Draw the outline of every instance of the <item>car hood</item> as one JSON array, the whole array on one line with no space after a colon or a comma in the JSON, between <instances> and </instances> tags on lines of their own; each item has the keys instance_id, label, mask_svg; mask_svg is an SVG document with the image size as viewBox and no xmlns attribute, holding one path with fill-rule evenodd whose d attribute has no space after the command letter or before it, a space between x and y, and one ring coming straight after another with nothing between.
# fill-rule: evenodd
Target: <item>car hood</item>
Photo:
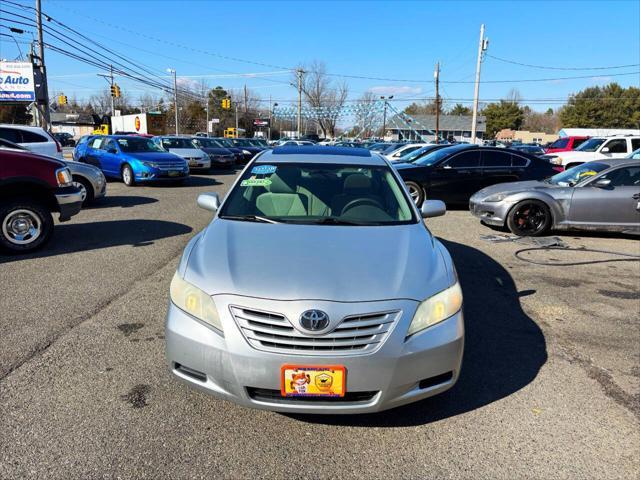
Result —
<instances>
[{"instance_id":1,"label":"car hood","mask_svg":"<svg viewBox=\"0 0 640 480\"><path fill-rule=\"evenodd\" d=\"M379 227L273 224L215 219L203 232L189 255L184 278L210 295L226 294L283 300L311 299L348 302L408 299L420 301L450 286L445 263L434 240L422 224Z\"/></svg>"},{"instance_id":2,"label":"car hood","mask_svg":"<svg viewBox=\"0 0 640 480\"><path fill-rule=\"evenodd\" d=\"M503 183L497 184L484 188L472 196L480 200L488 196L500 193L507 194L509 195L525 191L536 190L542 190L562 188L556 185L537 180L525 181Z\"/></svg>"},{"instance_id":3,"label":"car hood","mask_svg":"<svg viewBox=\"0 0 640 480\"><path fill-rule=\"evenodd\" d=\"M552 154L563 159L567 160L571 160L575 159L579 160L590 159L594 159L605 158L605 156L596 152L587 152L571 150L571 151L556 152Z\"/></svg>"},{"instance_id":4,"label":"car hood","mask_svg":"<svg viewBox=\"0 0 640 480\"><path fill-rule=\"evenodd\" d=\"M168 152L176 154L182 157L187 157L202 158L206 156L206 155L202 150L193 148L170 148Z\"/></svg>"},{"instance_id":5,"label":"car hood","mask_svg":"<svg viewBox=\"0 0 640 480\"><path fill-rule=\"evenodd\" d=\"M201 149L208 154L221 155L232 155L232 153L229 149L225 148L213 147L205 147Z\"/></svg>"},{"instance_id":6,"label":"car hood","mask_svg":"<svg viewBox=\"0 0 640 480\"><path fill-rule=\"evenodd\" d=\"M416 169L420 167L419 166L406 162L392 162L393 167L398 170Z\"/></svg>"},{"instance_id":7,"label":"car hood","mask_svg":"<svg viewBox=\"0 0 640 480\"><path fill-rule=\"evenodd\" d=\"M175 162L178 158L183 159L172 153L166 152L137 152L135 153L126 153L125 155L129 157L140 161L159 162Z\"/></svg>"}]
</instances>

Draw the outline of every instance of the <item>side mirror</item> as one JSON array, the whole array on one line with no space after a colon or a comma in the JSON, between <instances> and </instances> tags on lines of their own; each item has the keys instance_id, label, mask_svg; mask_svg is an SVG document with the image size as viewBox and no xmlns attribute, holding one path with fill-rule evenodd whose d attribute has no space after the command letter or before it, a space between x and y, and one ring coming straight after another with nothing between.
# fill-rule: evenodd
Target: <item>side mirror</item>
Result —
<instances>
[{"instance_id":1,"label":"side mirror","mask_svg":"<svg viewBox=\"0 0 640 480\"><path fill-rule=\"evenodd\" d=\"M443 216L446 212L446 207L443 201L437 200L426 200L422 203L421 210L421 214L422 218L430 218L434 217Z\"/></svg>"},{"instance_id":2,"label":"side mirror","mask_svg":"<svg viewBox=\"0 0 640 480\"><path fill-rule=\"evenodd\" d=\"M594 186L598 188L607 188L610 186L611 182L611 180L609 179L599 179L593 183L593 187Z\"/></svg>"},{"instance_id":3,"label":"side mirror","mask_svg":"<svg viewBox=\"0 0 640 480\"><path fill-rule=\"evenodd\" d=\"M603 149L602 147L601 153L609 153L609 151L610 151L608 147L604 147Z\"/></svg>"},{"instance_id":4,"label":"side mirror","mask_svg":"<svg viewBox=\"0 0 640 480\"><path fill-rule=\"evenodd\" d=\"M218 193L212 192L205 193L198 195L197 202L198 206L204 209L215 213L220 206L220 199Z\"/></svg>"}]
</instances>

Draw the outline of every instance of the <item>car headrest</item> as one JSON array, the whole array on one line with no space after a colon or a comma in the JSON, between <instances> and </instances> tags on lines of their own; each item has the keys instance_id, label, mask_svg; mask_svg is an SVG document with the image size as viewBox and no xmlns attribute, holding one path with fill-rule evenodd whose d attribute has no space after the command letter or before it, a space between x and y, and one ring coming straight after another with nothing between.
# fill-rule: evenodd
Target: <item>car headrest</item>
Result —
<instances>
[{"instance_id":1,"label":"car headrest","mask_svg":"<svg viewBox=\"0 0 640 480\"><path fill-rule=\"evenodd\" d=\"M271 183L268 190L272 193L295 193L299 182L298 182L301 175L300 169L296 168L285 168L270 176Z\"/></svg>"},{"instance_id":2,"label":"car headrest","mask_svg":"<svg viewBox=\"0 0 640 480\"><path fill-rule=\"evenodd\" d=\"M369 177L363 174L356 173L349 176L345 179L344 186L343 188L345 192L350 191L371 190L371 181Z\"/></svg>"}]
</instances>

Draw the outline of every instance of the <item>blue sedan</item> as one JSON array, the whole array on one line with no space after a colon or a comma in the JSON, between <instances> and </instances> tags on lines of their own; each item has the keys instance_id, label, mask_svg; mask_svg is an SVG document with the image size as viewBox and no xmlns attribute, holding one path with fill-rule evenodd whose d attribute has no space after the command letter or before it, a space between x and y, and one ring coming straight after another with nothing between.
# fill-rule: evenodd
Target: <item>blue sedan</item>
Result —
<instances>
[{"instance_id":1,"label":"blue sedan","mask_svg":"<svg viewBox=\"0 0 640 480\"><path fill-rule=\"evenodd\" d=\"M127 186L132 186L138 183L168 179L180 181L189 176L189 168L185 160L178 156L160 149L151 139L142 137L121 135L101 136L90 137L78 152L78 160L87 163L94 165L101 169L107 177L122 179Z\"/></svg>"}]
</instances>

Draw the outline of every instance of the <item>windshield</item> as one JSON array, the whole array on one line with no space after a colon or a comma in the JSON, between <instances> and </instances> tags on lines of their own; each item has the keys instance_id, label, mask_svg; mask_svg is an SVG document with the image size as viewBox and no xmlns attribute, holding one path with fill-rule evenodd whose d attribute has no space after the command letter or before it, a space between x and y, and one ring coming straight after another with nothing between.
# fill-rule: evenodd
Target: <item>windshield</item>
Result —
<instances>
[{"instance_id":1,"label":"windshield","mask_svg":"<svg viewBox=\"0 0 640 480\"><path fill-rule=\"evenodd\" d=\"M208 138L199 138L193 141L196 142L205 148L221 148L221 146L216 140Z\"/></svg>"},{"instance_id":2,"label":"windshield","mask_svg":"<svg viewBox=\"0 0 640 480\"><path fill-rule=\"evenodd\" d=\"M125 138L118 138L117 142L121 150L122 151L128 153L151 152L159 152L163 150L150 139L141 137L136 137L132 136Z\"/></svg>"},{"instance_id":3,"label":"windshield","mask_svg":"<svg viewBox=\"0 0 640 480\"><path fill-rule=\"evenodd\" d=\"M592 152L596 151L599 146L606 140L602 138L591 138L583 143L577 148L574 150L577 151Z\"/></svg>"},{"instance_id":4,"label":"windshield","mask_svg":"<svg viewBox=\"0 0 640 480\"><path fill-rule=\"evenodd\" d=\"M428 166L432 165L441 160L447 157L451 154L455 152L460 151L466 147L446 147L431 152L414 161L415 164L424 166Z\"/></svg>"},{"instance_id":5,"label":"windshield","mask_svg":"<svg viewBox=\"0 0 640 480\"><path fill-rule=\"evenodd\" d=\"M214 140L224 147L229 147L233 148L234 146L233 142L225 138L218 138Z\"/></svg>"},{"instance_id":6,"label":"windshield","mask_svg":"<svg viewBox=\"0 0 640 480\"><path fill-rule=\"evenodd\" d=\"M244 147L251 147L253 146L248 140L244 139L233 139L232 141L235 146Z\"/></svg>"},{"instance_id":7,"label":"windshield","mask_svg":"<svg viewBox=\"0 0 640 480\"><path fill-rule=\"evenodd\" d=\"M411 152L407 155L403 157L402 156L402 161L407 162L412 162L419 159L421 157L434 148L435 147L429 146L425 146Z\"/></svg>"},{"instance_id":8,"label":"windshield","mask_svg":"<svg viewBox=\"0 0 640 480\"><path fill-rule=\"evenodd\" d=\"M178 149L176 148L185 149L195 149L196 147L190 139L184 138L162 138L162 146L166 149Z\"/></svg>"},{"instance_id":9,"label":"windshield","mask_svg":"<svg viewBox=\"0 0 640 480\"><path fill-rule=\"evenodd\" d=\"M589 162L572 168L561 173L555 175L548 179L548 182L555 185L564 186L575 186L587 180L605 169L609 168L609 165L595 162Z\"/></svg>"},{"instance_id":10,"label":"windshield","mask_svg":"<svg viewBox=\"0 0 640 480\"><path fill-rule=\"evenodd\" d=\"M219 216L233 220L272 221L287 223L349 225L390 225L416 222L410 202L388 166L360 166L337 164L270 163L266 164L254 164L253 168L246 170L230 194Z\"/></svg>"}]
</instances>

